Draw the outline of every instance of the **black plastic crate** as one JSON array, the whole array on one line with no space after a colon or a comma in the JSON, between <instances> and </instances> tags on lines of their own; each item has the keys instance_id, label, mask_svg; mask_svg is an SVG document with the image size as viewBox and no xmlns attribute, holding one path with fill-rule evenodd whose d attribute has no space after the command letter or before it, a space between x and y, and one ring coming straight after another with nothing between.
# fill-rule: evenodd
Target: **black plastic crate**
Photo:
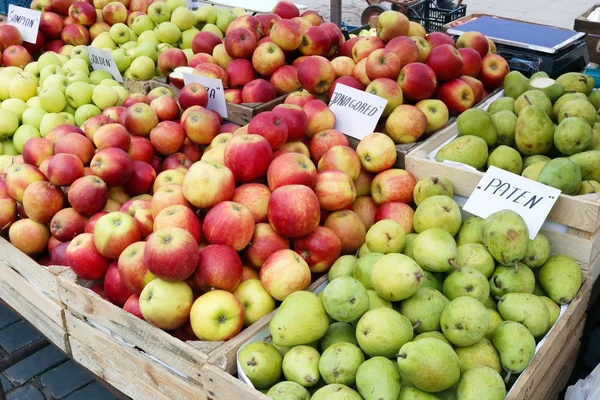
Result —
<instances>
[{"instance_id":1,"label":"black plastic crate","mask_svg":"<svg viewBox=\"0 0 600 400\"><path fill-rule=\"evenodd\" d=\"M453 21L466 16L467 4L462 4L458 7L454 9L446 9L438 7L435 0L424 0L409 7L408 12L408 16L409 20L420 23L425 28L426 32L437 32L442 31L442 27L446 24Z\"/></svg>"}]
</instances>

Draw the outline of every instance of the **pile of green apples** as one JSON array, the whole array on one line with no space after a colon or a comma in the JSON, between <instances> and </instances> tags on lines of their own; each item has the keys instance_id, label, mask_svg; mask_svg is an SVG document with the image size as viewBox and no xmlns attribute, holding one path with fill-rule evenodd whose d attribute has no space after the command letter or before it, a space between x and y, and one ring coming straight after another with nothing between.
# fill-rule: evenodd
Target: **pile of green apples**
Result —
<instances>
[{"instance_id":1,"label":"pile of green apples","mask_svg":"<svg viewBox=\"0 0 600 400\"><path fill-rule=\"evenodd\" d=\"M22 153L24 144L31 138L45 137L53 128L63 124L74 124L80 127L91 117L101 114L104 110L121 105L129 95L129 91L115 81L107 71L90 71L89 61L83 49L75 49L70 58L53 52L47 52L41 55L38 61L30 63L23 69L16 67L7 67L0 70L0 155L6 155L8 160L13 156Z\"/></svg>"},{"instance_id":2,"label":"pile of green apples","mask_svg":"<svg viewBox=\"0 0 600 400\"><path fill-rule=\"evenodd\" d=\"M318 295L305 291L289 294L269 324L270 340L253 342L241 348L238 355L238 366L254 386L276 400L290 399L323 400L344 394L343 399L444 399L503 400L507 392L506 381L525 370L535 353L536 345L552 328L560 315L560 306L567 304L576 296L582 284L582 272L576 261L565 255L551 255L550 243L541 232L532 241L523 218L511 210L498 211L485 219L474 216L462 221L461 212L455 201L451 184L443 177L423 178L415 187L414 233L406 234L402 224L386 218L371 226L358 256L344 255L335 262L329 272L329 282Z\"/></svg>"},{"instance_id":3,"label":"pile of green apples","mask_svg":"<svg viewBox=\"0 0 600 400\"><path fill-rule=\"evenodd\" d=\"M597 112L600 108L600 91L594 89L595 82L591 76L574 72L563 74L554 81L545 72L536 73L529 79L516 70L506 76L504 83L504 96L493 101L486 110L478 109L467 110L459 116L457 121L458 137L440 149L435 156L436 161L448 160L466 164L478 169L494 166L556 188L569 195L582 195L600 192L600 117Z\"/></svg>"}]
</instances>

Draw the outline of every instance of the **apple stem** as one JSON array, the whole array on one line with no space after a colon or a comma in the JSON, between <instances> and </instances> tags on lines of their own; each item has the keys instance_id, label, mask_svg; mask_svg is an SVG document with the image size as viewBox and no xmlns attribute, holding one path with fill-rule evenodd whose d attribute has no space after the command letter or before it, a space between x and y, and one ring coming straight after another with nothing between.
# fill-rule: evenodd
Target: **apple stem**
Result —
<instances>
[{"instance_id":1,"label":"apple stem","mask_svg":"<svg viewBox=\"0 0 600 400\"><path fill-rule=\"evenodd\" d=\"M524 97L524 98L529 105L532 105L531 101L529 99L525 94Z\"/></svg>"},{"instance_id":2,"label":"apple stem","mask_svg":"<svg viewBox=\"0 0 600 400\"><path fill-rule=\"evenodd\" d=\"M415 330L421 325L421 321L420 320L416 320L418 321L413 325L413 330Z\"/></svg>"},{"instance_id":3,"label":"apple stem","mask_svg":"<svg viewBox=\"0 0 600 400\"><path fill-rule=\"evenodd\" d=\"M518 261L516 259L514 262L515 269L515 273L518 273L519 271Z\"/></svg>"},{"instance_id":4,"label":"apple stem","mask_svg":"<svg viewBox=\"0 0 600 400\"><path fill-rule=\"evenodd\" d=\"M456 263L454 259L452 259L448 261L450 265L454 267L457 270L455 271L461 272L461 268Z\"/></svg>"},{"instance_id":5,"label":"apple stem","mask_svg":"<svg viewBox=\"0 0 600 400\"><path fill-rule=\"evenodd\" d=\"M511 372L509 371L507 371L507 375L505 379L504 378L505 383L509 383L508 382L511 376Z\"/></svg>"},{"instance_id":6,"label":"apple stem","mask_svg":"<svg viewBox=\"0 0 600 400\"><path fill-rule=\"evenodd\" d=\"M406 354L398 354L394 357L398 358L402 358L404 359L408 356Z\"/></svg>"}]
</instances>

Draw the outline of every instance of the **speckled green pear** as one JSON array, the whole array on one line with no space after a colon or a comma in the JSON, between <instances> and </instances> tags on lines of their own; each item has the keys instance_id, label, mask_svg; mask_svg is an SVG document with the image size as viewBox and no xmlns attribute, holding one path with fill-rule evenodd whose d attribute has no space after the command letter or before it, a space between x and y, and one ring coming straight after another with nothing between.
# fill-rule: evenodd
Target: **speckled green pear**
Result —
<instances>
[{"instance_id":1,"label":"speckled green pear","mask_svg":"<svg viewBox=\"0 0 600 400\"><path fill-rule=\"evenodd\" d=\"M353 276L356 265L358 261L357 257L353 255L343 255L336 260L332 265L328 272L328 279L331 281L341 276Z\"/></svg>"},{"instance_id":2,"label":"speckled green pear","mask_svg":"<svg viewBox=\"0 0 600 400\"><path fill-rule=\"evenodd\" d=\"M311 397L309 392L303 387L297 383L293 382L286 381L280 382L271 387L266 394L273 400L310 400Z\"/></svg>"},{"instance_id":3,"label":"speckled green pear","mask_svg":"<svg viewBox=\"0 0 600 400\"><path fill-rule=\"evenodd\" d=\"M417 235L416 233L410 233L406 235L405 242L405 246L402 252L402 254L403 254L411 258L413 258L413 248L414 240L416 239Z\"/></svg>"},{"instance_id":4,"label":"speckled green pear","mask_svg":"<svg viewBox=\"0 0 600 400\"><path fill-rule=\"evenodd\" d=\"M461 246L468 243L482 243L482 232L484 219L480 217L476 216L471 216L466 219L462 224L457 235L457 245Z\"/></svg>"},{"instance_id":5,"label":"speckled green pear","mask_svg":"<svg viewBox=\"0 0 600 400\"><path fill-rule=\"evenodd\" d=\"M506 266L498 265L490 278L490 295L494 297L500 297L508 293L532 293L535 287L535 277L531 269L520 261L518 264L518 270L513 266Z\"/></svg>"},{"instance_id":6,"label":"speckled green pear","mask_svg":"<svg viewBox=\"0 0 600 400\"><path fill-rule=\"evenodd\" d=\"M582 182L578 195L582 195L600 192L600 182L593 180L584 180L586 181L582 181Z\"/></svg>"},{"instance_id":7,"label":"speckled green pear","mask_svg":"<svg viewBox=\"0 0 600 400\"><path fill-rule=\"evenodd\" d=\"M432 331L428 332L424 332L416 336L413 340L414 341L421 340L427 338L434 338L440 340L441 340L451 346L452 345L441 332L437 331Z\"/></svg>"},{"instance_id":8,"label":"speckled green pear","mask_svg":"<svg viewBox=\"0 0 600 400\"><path fill-rule=\"evenodd\" d=\"M363 257L359 258L354 271L354 278L360 282L367 290L373 289L373 286L371 276L373 267L378 260L384 255L380 253L369 253Z\"/></svg>"},{"instance_id":9,"label":"speckled green pear","mask_svg":"<svg viewBox=\"0 0 600 400\"><path fill-rule=\"evenodd\" d=\"M367 291L361 283L352 277L344 276L331 281L323 291L323 304L328 315L338 322L350 322L358 319L369 309L369 297Z\"/></svg>"},{"instance_id":10,"label":"speckled green pear","mask_svg":"<svg viewBox=\"0 0 600 400\"><path fill-rule=\"evenodd\" d=\"M319 363L319 371L322 378L328 384L338 383L350 386L354 386L356 379L356 374L358 369L365 359L364 355L360 348L352 344L343 342L334 344L326 349L322 354Z\"/></svg>"},{"instance_id":11,"label":"speckled green pear","mask_svg":"<svg viewBox=\"0 0 600 400\"><path fill-rule=\"evenodd\" d=\"M402 385L399 396L397 400L439 400L439 397L433 394L425 392L415 387Z\"/></svg>"},{"instance_id":12,"label":"speckled green pear","mask_svg":"<svg viewBox=\"0 0 600 400\"><path fill-rule=\"evenodd\" d=\"M506 387L503 379L497 371L485 366L481 366L470 370L463 375L457 387L457 398L463 400L479 400L483 399L490 400L503 400L506 395Z\"/></svg>"},{"instance_id":13,"label":"speckled green pear","mask_svg":"<svg viewBox=\"0 0 600 400\"><path fill-rule=\"evenodd\" d=\"M321 388L312 395L311 400L363 400L359 393L348 387L342 384L331 384Z\"/></svg>"},{"instance_id":14,"label":"speckled green pear","mask_svg":"<svg viewBox=\"0 0 600 400\"><path fill-rule=\"evenodd\" d=\"M448 272L454 268L455 261L457 254L457 246L451 234L440 228L430 228L420 233L414 241L414 254L415 260L421 268L425 269L431 272Z\"/></svg>"},{"instance_id":15,"label":"speckled green pear","mask_svg":"<svg viewBox=\"0 0 600 400\"><path fill-rule=\"evenodd\" d=\"M571 156L569 159L578 165L581 171L582 176L582 180L594 180L600 182L600 150L591 150L580 153Z\"/></svg>"},{"instance_id":16,"label":"speckled green pear","mask_svg":"<svg viewBox=\"0 0 600 400\"><path fill-rule=\"evenodd\" d=\"M529 364L535 352L536 343L534 338L526 327L518 322L510 321L506 321L497 327L492 336L492 343L500 355L501 362L504 369L512 373L521 373Z\"/></svg>"},{"instance_id":17,"label":"speckled green pear","mask_svg":"<svg viewBox=\"0 0 600 400\"><path fill-rule=\"evenodd\" d=\"M308 344L319 339L326 333L329 326L329 319L322 302L315 294L304 291L300 291L291 294L283 301L269 325L270 332L272 336L272 340L275 345L289 347L304 344Z\"/></svg>"},{"instance_id":18,"label":"speckled green pear","mask_svg":"<svg viewBox=\"0 0 600 400\"><path fill-rule=\"evenodd\" d=\"M502 210L488 216L483 223L482 238L484 246L496 260L498 262L503 265L513 265L522 259L525 254L529 235L527 225L521 216L513 210Z\"/></svg>"},{"instance_id":19,"label":"speckled green pear","mask_svg":"<svg viewBox=\"0 0 600 400\"><path fill-rule=\"evenodd\" d=\"M426 177L419 180L415 186L413 192L414 203L418 206L426 198L437 195L444 195L451 198L454 196L454 192L452 184L446 177Z\"/></svg>"},{"instance_id":20,"label":"speckled green pear","mask_svg":"<svg viewBox=\"0 0 600 400\"><path fill-rule=\"evenodd\" d=\"M539 337L546 332L550 318L548 308L538 296L527 293L509 293L498 300L498 310L504 320L508 320L521 323L526 326L534 337Z\"/></svg>"},{"instance_id":21,"label":"speckled green pear","mask_svg":"<svg viewBox=\"0 0 600 400\"><path fill-rule=\"evenodd\" d=\"M563 105L570 101L575 100L585 100L588 98L584 94L580 93L566 93L557 100L555 102L553 106L553 117L552 115L553 120L557 120L559 112Z\"/></svg>"},{"instance_id":22,"label":"speckled green pear","mask_svg":"<svg viewBox=\"0 0 600 400\"><path fill-rule=\"evenodd\" d=\"M381 356L388 358L393 357L404 344L412 340L413 336L413 327L409 319L405 316L392 309L386 308L378 308L369 311L362 316L356 327L356 337L360 347L366 355L370 357Z\"/></svg>"},{"instance_id":23,"label":"speckled green pear","mask_svg":"<svg viewBox=\"0 0 600 400\"><path fill-rule=\"evenodd\" d=\"M455 351L461 362L461 374L463 374L471 369L481 366L485 366L491 368L500 374L502 368L499 355L491 342L485 337L476 343L470 346L462 347L455 347Z\"/></svg>"},{"instance_id":24,"label":"speckled green pear","mask_svg":"<svg viewBox=\"0 0 600 400\"><path fill-rule=\"evenodd\" d=\"M373 252L385 254L392 253L400 253L403 249L405 245L405 234L403 226L399 223L390 219L384 219L377 222L369 228L366 235L365 242L370 251Z\"/></svg>"},{"instance_id":25,"label":"speckled green pear","mask_svg":"<svg viewBox=\"0 0 600 400\"><path fill-rule=\"evenodd\" d=\"M484 275L475 268L465 267L448 275L443 284L443 293L449 300L453 300L458 297L465 296L471 297L479 301L484 304L489 297L490 292L490 288L488 280L485 275Z\"/></svg>"},{"instance_id":26,"label":"speckled green pear","mask_svg":"<svg viewBox=\"0 0 600 400\"><path fill-rule=\"evenodd\" d=\"M400 392L400 374L395 363L388 359L383 357L373 357L362 364L357 371L356 380L356 386L359 392L365 400L397 400Z\"/></svg>"},{"instance_id":27,"label":"speckled green pear","mask_svg":"<svg viewBox=\"0 0 600 400\"><path fill-rule=\"evenodd\" d=\"M435 155L435 160L439 162L447 161L451 161L465 164L477 169L481 169L486 163L488 156L488 147L486 142L481 137L469 135L458 137L442 147Z\"/></svg>"},{"instance_id":28,"label":"speckled green pear","mask_svg":"<svg viewBox=\"0 0 600 400\"><path fill-rule=\"evenodd\" d=\"M489 314L485 306L479 301L471 297L458 297L450 302L443 311L440 320L442 331L448 340L455 345L463 347L472 345L480 341L488 331L490 322Z\"/></svg>"},{"instance_id":29,"label":"speckled green pear","mask_svg":"<svg viewBox=\"0 0 600 400\"><path fill-rule=\"evenodd\" d=\"M482 244L476 243L467 243L457 247L457 255L455 261L460 268L470 267L478 271L487 278L493 273L495 266L495 262L492 256Z\"/></svg>"},{"instance_id":30,"label":"speckled green pear","mask_svg":"<svg viewBox=\"0 0 600 400\"><path fill-rule=\"evenodd\" d=\"M489 156L487 163L488 168L492 166L511 172L518 175L522 172L522 160L521 156L518 151L511 147L505 145L501 145L496 148Z\"/></svg>"},{"instance_id":31,"label":"speckled green pear","mask_svg":"<svg viewBox=\"0 0 600 400\"><path fill-rule=\"evenodd\" d=\"M596 121L596 109L589 101L581 99L582 100L573 100L566 103L561 107L557 115L557 121L560 123L567 118L576 117L582 118L584 120L592 127L593 127Z\"/></svg>"},{"instance_id":32,"label":"speckled green pear","mask_svg":"<svg viewBox=\"0 0 600 400\"><path fill-rule=\"evenodd\" d=\"M400 313L408 318L415 329L415 332L419 333L431 331L440 331L440 318L443 310L451 301L438 291L431 288L420 288L415 294L401 303Z\"/></svg>"},{"instance_id":33,"label":"speckled green pear","mask_svg":"<svg viewBox=\"0 0 600 400\"><path fill-rule=\"evenodd\" d=\"M543 233L539 232L533 240L528 240L527 249L525 255L522 260L522 262L531 268L539 268L549 259L551 250L549 241Z\"/></svg>"},{"instance_id":34,"label":"speckled green pear","mask_svg":"<svg viewBox=\"0 0 600 400\"><path fill-rule=\"evenodd\" d=\"M552 114L552 103L548 97L543 91L537 89L533 89L527 91L517 98L515 102L515 113L518 117L524 109L529 106L534 105L541 109L546 115L551 116Z\"/></svg>"},{"instance_id":35,"label":"speckled green pear","mask_svg":"<svg viewBox=\"0 0 600 400\"><path fill-rule=\"evenodd\" d=\"M545 162L550 161L550 157L543 155L532 155L534 156L525 157L524 161L523 162L523 169L525 169L530 166L536 163L541 162Z\"/></svg>"},{"instance_id":36,"label":"speckled green pear","mask_svg":"<svg viewBox=\"0 0 600 400\"><path fill-rule=\"evenodd\" d=\"M497 138L497 134L495 126L490 115L488 112L477 108L471 108L461 113L457 119L457 128L459 136L473 135L484 139L488 146L492 146L496 144Z\"/></svg>"},{"instance_id":37,"label":"speckled green pear","mask_svg":"<svg viewBox=\"0 0 600 400\"><path fill-rule=\"evenodd\" d=\"M553 139L555 127L548 115L540 108L536 106L526 106L521 111L518 116L515 128L515 143L519 151L525 156L548 153L553 148Z\"/></svg>"},{"instance_id":38,"label":"speckled green pear","mask_svg":"<svg viewBox=\"0 0 600 400\"><path fill-rule=\"evenodd\" d=\"M391 302L383 299L378 295L376 291L372 290L367 290L367 291L369 298L369 310L382 307L391 308L393 308Z\"/></svg>"},{"instance_id":39,"label":"speckled green pear","mask_svg":"<svg viewBox=\"0 0 600 400\"><path fill-rule=\"evenodd\" d=\"M506 76L504 80L504 89L505 95L511 98L516 99L529 89L529 79L522 74L521 72L517 71L511 71Z\"/></svg>"},{"instance_id":40,"label":"speckled green pear","mask_svg":"<svg viewBox=\"0 0 600 400\"><path fill-rule=\"evenodd\" d=\"M496 144L501 145L514 146L515 142L515 135L516 125L518 118L512 111L505 110L501 110L491 115L492 121L496 129L497 135L497 140Z\"/></svg>"},{"instance_id":41,"label":"speckled green pear","mask_svg":"<svg viewBox=\"0 0 600 400\"><path fill-rule=\"evenodd\" d=\"M462 217L458 205L452 198L445 196L433 196L424 200L417 208L413 217L414 230L419 233L431 228L440 228L445 230L453 236L459 231L462 220Z\"/></svg>"},{"instance_id":42,"label":"speckled green pear","mask_svg":"<svg viewBox=\"0 0 600 400\"><path fill-rule=\"evenodd\" d=\"M292 347L285 355L283 359L282 368L283 373L286 379L297 383L305 387L310 387L316 385L320 378L319 367L320 354L315 348L304 345Z\"/></svg>"},{"instance_id":43,"label":"speckled green pear","mask_svg":"<svg viewBox=\"0 0 600 400\"><path fill-rule=\"evenodd\" d=\"M403 300L411 296L421 287L423 275L421 267L412 259L402 254L392 253L385 255L376 262L372 270L371 276L373 288L381 298L390 301L398 301Z\"/></svg>"},{"instance_id":44,"label":"speckled green pear","mask_svg":"<svg viewBox=\"0 0 600 400\"><path fill-rule=\"evenodd\" d=\"M504 322L504 321L498 311L494 309L487 308L488 313L490 317L490 325L488 331L485 336L486 339L491 340L494 332L497 327Z\"/></svg>"},{"instance_id":45,"label":"speckled green pear","mask_svg":"<svg viewBox=\"0 0 600 400\"><path fill-rule=\"evenodd\" d=\"M524 169L521 174L524 177L532 180L537 181L540 173L541 171L547 163L549 161L542 161L535 163L525 168Z\"/></svg>"},{"instance_id":46,"label":"speckled green pear","mask_svg":"<svg viewBox=\"0 0 600 400\"><path fill-rule=\"evenodd\" d=\"M582 93L586 95L590 94L594 87L594 80L591 76L584 74L576 72L569 72L559 76L556 80L557 82L562 84L567 92L575 92Z\"/></svg>"},{"instance_id":47,"label":"speckled green pear","mask_svg":"<svg viewBox=\"0 0 600 400\"><path fill-rule=\"evenodd\" d=\"M583 282L583 278L580 266L573 258L565 255L556 255L550 257L548 260L540 269L538 278L549 298L558 304L562 305L567 304L576 296Z\"/></svg>"},{"instance_id":48,"label":"speckled green pear","mask_svg":"<svg viewBox=\"0 0 600 400\"><path fill-rule=\"evenodd\" d=\"M278 350L271 344L263 342L255 342L249 344L241 349L238 356L238 361L243 371L257 389L267 389L279 381L282 373L282 357Z\"/></svg>"},{"instance_id":49,"label":"speckled green pear","mask_svg":"<svg viewBox=\"0 0 600 400\"><path fill-rule=\"evenodd\" d=\"M347 323L339 322L333 322L329 327L327 331L320 341L320 348L321 352L325 351L327 348L336 343L345 342L353 344L358 345L355 334L355 328L351 325Z\"/></svg>"},{"instance_id":50,"label":"speckled green pear","mask_svg":"<svg viewBox=\"0 0 600 400\"><path fill-rule=\"evenodd\" d=\"M555 158L546 163L541 170L537 182L559 189L564 194L573 195L578 193L581 186L582 178L581 170L577 164L568 158Z\"/></svg>"},{"instance_id":51,"label":"speckled green pear","mask_svg":"<svg viewBox=\"0 0 600 400\"><path fill-rule=\"evenodd\" d=\"M490 115L494 114L501 111L508 111L514 113L515 98L509 97L501 97L491 102L487 110ZM505 91L506 93L506 88Z\"/></svg>"}]
</instances>

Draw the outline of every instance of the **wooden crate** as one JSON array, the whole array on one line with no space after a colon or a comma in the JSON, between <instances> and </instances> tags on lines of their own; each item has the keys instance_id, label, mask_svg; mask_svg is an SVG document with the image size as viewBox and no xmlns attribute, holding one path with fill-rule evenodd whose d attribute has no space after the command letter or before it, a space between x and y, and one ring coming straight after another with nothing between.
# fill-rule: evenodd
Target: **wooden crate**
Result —
<instances>
[{"instance_id":1,"label":"wooden crate","mask_svg":"<svg viewBox=\"0 0 600 400\"><path fill-rule=\"evenodd\" d=\"M67 331L74 359L114 387L134 399L163 398L206 399L209 393L205 386L206 378L202 368L214 356L216 368L227 368L227 360L216 356L226 353L230 346L263 328L269 319L264 318L243 331L236 337L227 342L182 341L115 306L73 280L61 279L59 281L60 297L66 306L66 319ZM313 290L327 278L323 276L310 286L309 290Z\"/></svg>"},{"instance_id":2,"label":"wooden crate","mask_svg":"<svg viewBox=\"0 0 600 400\"><path fill-rule=\"evenodd\" d=\"M583 270L588 271L594 281L600 274L600 235L598 231L600 227L600 194L594 194L583 196L576 196L560 195L549 215L548 220L568 227L568 233L561 233L543 228L543 233L548 237L554 252L571 256L579 262ZM405 168L418 179L430 176L444 176L450 180L457 195L469 197L482 177L484 173L470 169L464 169L458 166L437 162L428 158L429 154L457 135L456 123L452 125L409 153L405 160Z\"/></svg>"},{"instance_id":3,"label":"wooden crate","mask_svg":"<svg viewBox=\"0 0 600 400\"><path fill-rule=\"evenodd\" d=\"M68 268L62 267L45 267L41 266L28 256L17 249L0 236L0 298L29 322L50 341L68 355L70 355L70 350L65 323L65 306L59 301L57 279L62 274L65 281L75 279Z\"/></svg>"},{"instance_id":4,"label":"wooden crate","mask_svg":"<svg viewBox=\"0 0 600 400\"><path fill-rule=\"evenodd\" d=\"M271 110L276 106L283 103L289 94L284 94L268 102L262 103L246 103L240 104L226 103L228 116L226 120L241 125L246 125L256 115L262 112ZM126 80L124 85L130 92L147 94L153 89L157 87L165 87L169 89L174 93L175 97L178 97L180 90L177 88L160 80L138 81Z\"/></svg>"},{"instance_id":5,"label":"wooden crate","mask_svg":"<svg viewBox=\"0 0 600 400\"><path fill-rule=\"evenodd\" d=\"M598 51L598 47L600 39L600 22L589 21L587 18L600 4L596 4L574 20L574 29L577 31L586 33L586 43L591 62L600 63L600 52Z\"/></svg>"}]
</instances>

